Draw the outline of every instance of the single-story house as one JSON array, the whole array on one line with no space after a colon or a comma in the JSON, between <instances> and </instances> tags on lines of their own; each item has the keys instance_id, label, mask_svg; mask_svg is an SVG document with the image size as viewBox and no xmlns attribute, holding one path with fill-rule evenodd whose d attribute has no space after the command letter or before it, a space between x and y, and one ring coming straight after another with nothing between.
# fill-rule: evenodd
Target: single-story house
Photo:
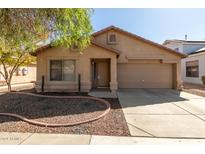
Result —
<instances>
[{"instance_id":1,"label":"single-story house","mask_svg":"<svg viewBox=\"0 0 205 154\"><path fill-rule=\"evenodd\" d=\"M202 76L205 76L205 41L183 40L167 40L162 44L169 48L176 50L179 52L184 53L188 55L187 57L182 59L181 62L182 77L182 81L185 83L203 84L202 80Z\"/></svg>"},{"instance_id":2,"label":"single-story house","mask_svg":"<svg viewBox=\"0 0 205 154\"><path fill-rule=\"evenodd\" d=\"M42 83L44 83L44 91L78 91L79 85L81 91L87 92L93 89L99 89L108 88L113 92L120 88L170 88L179 89L181 85L181 58L185 57L185 54L176 51L165 47L119 28L111 26L92 34L92 43L84 50L82 54L72 49L62 48L53 48L47 45L38 49L35 54L37 57L37 73L36 90L41 92ZM42 76L44 76L44 82L42 82ZM79 73L80 75L80 81L79 78Z\"/></svg>"}]
</instances>

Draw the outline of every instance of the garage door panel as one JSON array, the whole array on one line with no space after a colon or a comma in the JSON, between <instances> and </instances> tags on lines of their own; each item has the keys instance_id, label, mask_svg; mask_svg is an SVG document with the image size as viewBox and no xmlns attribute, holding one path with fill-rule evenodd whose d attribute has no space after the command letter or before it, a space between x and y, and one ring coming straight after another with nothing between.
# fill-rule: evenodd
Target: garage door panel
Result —
<instances>
[{"instance_id":1,"label":"garage door panel","mask_svg":"<svg viewBox=\"0 0 205 154\"><path fill-rule=\"evenodd\" d=\"M126 64L118 64L118 82L119 88L172 88L173 84L172 79L172 65L170 64L155 64L157 63L149 64L132 63L128 63Z\"/></svg>"}]
</instances>

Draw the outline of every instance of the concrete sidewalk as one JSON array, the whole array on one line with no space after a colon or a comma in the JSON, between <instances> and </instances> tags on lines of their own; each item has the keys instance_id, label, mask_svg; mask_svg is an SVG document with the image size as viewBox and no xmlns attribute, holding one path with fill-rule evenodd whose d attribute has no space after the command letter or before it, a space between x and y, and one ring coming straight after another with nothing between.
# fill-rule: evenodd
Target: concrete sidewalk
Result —
<instances>
[{"instance_id":1,"label":"concrete sidewalk","mask_svg":"<svg viewBox=\"0 0 205 154\"><path fill-rule=\"evenodd\" d=\"M116 145L121 144L119 145L140 144L205 144L205 139L183 139L163 138L159 138L139 137L126 137L106 136L86 135L81 135L61 134L47 134L27 133L23 133L5 132L1 132L0 135L0 145L107 145Z\"/></svg>"}]
</instances>

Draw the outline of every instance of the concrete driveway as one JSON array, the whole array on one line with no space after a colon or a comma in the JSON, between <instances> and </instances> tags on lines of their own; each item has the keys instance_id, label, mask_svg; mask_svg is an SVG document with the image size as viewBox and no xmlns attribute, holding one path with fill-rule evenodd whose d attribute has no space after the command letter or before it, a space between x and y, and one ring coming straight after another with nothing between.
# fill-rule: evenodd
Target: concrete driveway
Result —
<instances>
[{"instance_id":1,"label":"concrete driveway","mask_svg":"<svg viewBox=\"0 0 205 154\"><path fill-rule=\"evenodd\" d=\"M161 137L169 137L192 138L205 138L205 97L202 97L184 92L179 92L174 90L168 89L120 89L118 93L119 100L122 106L125 117L132 136L138 136Z\"/></svg>"}]
</instances>

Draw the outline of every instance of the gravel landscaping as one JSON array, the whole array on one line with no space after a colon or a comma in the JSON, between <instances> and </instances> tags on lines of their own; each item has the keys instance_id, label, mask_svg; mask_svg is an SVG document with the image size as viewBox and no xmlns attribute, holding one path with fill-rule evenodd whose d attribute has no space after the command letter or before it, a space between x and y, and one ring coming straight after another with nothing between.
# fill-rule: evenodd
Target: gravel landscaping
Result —
<instances>
[{"instance_id":1,"label":"gravel landscaping","mask_svg":"<svg viewBox=\"0 0 205 154\"><path fill-rule=\"evenodd\" d=\"M183 83L183 87L182 90L186 92L200 96L205 97L205 85L202 85L190 83Z\"/></svg>"},{"instance_id":2,"label":"gravel landscaping","mask_svg":"<svg viewBox=\"0 0 205 154\"><path fill-rule=\"evenodd\" d=\"M18 114L23 116L29 119L35 120L40 122L61 123L71 121L76 121L88 119L97 116L105 111L106 105L95 100L78 98L73 99L65 98L45 98L33 96L15 94L15 93L0 94L0 112L6 112ZM0 116L0 131L15 132L20 132L43 133L58 133L81 134L104 135L128 136L130 135L123 113L120 105L117 99L105 99L110 103L111 109L109 113L104 117L96 121L91 122L74 126L66 127L43 127L30 124L27 123L15 118L4 116ZM86 96L86 93L46 93L46 95L61 95L65 96L76 95L74 96L81 95Z\"/></svg>"}]
</instances>

